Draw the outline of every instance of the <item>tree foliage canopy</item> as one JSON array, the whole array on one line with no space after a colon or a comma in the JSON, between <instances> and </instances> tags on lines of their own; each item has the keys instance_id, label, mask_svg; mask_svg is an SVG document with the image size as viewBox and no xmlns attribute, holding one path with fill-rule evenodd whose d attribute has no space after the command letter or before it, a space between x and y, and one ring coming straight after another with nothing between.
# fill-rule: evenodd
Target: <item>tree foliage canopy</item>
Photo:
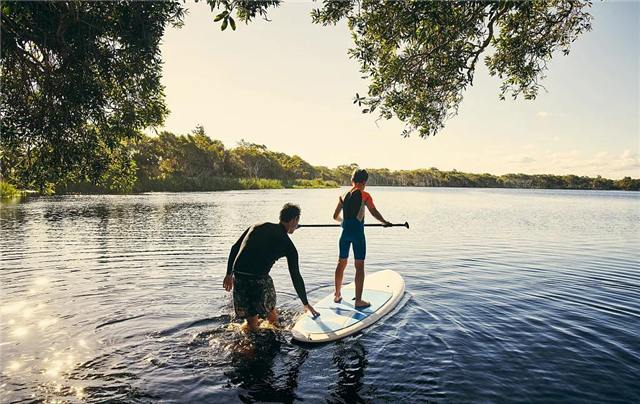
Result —
<instances>
[{"instance_id":1,"label":"tree foliage canopy","mask_svg":"<svg viewBox=\"0 0 640 404\"><path fill-rule=\"evenodd\" d=\"M138 138L141 129L162 123L168 112L161 83L162 63L159 45L167 23L179 25L185 10L176 2L2 2L1 34L2 60L1 76L2 92L0 112L2 119L2 177L24 188L44 190L53 185L81 179L101 183L110 171L122 171L122 179L129 178L131 157L127 152L127 143Z\"/></svg>"},{"instance_id":2,"label":"tree foliage canopy","mask_svg":"<svg viewBox=\"0 0 640 404\"><path fill-rule=\"evenodd\" d=\"M374 0L324 0L322 6L312 11L312 22L324 25L335 24L345 19L351 31L355 46L349 50L349 55L360 63L362 76L370 82L366 96L356 93L354 101L366 113L378 112L379 118L390 119L396 117L406 124L403 135L407 136L416 131L423 137L434 135L444 127L446 121L456 114L466 88L472 84L478 64L484 61L491 75L501 78L500 98L522 96L526 99L535 99L542 85L548 62L556 51L568 55L571 45L582 33L591 29L591 15L586 11L591 5L591 0L466 1ZM227 20L234 9L242 21L248 22L258 14L266 16L267 8L280 5L279 1L256 2L252 1L206 0L213 8L220 7L225 10L215 18ZM221 30L227 26L223 21Z\"/></svg>"},{"instance_id":3,"label":"tree foliage canopy","mask_svg":"<svg viewBox=\"0 0 640 404\"><path fill-rule=\"evenodd\" d=\"M0 158L3 178L21 187L45 191L55 184L86 180L100 184L111 178L121 178L116 186L129 187L134 178L129 143L139 141L142 128L161 125L168 112L161 83L161 59L159 44L167 25L181 26L186 9L180 1L157 2L135 1L98 2L54 1L48 2L1 1L2 61L1 73L2 97L0 111L3 129ZM591 28L590 0L480 1L351 0L347 1L325 1L312 14L313 22L325 25L347 20L355 45L348 53L359 62L363 76L369 83L367 94L354 98L364 113L376 113L387 120L396 117L407 124L403 133L406 137L416 130L423 137L436 134L457 110L482 58L491 73L502 79L501 96L536 98L548 61L556 51L568 53L572 42L582 33ZM280 0L207 0L222 30L236 29L236 20L247 23L258 17L267 18L267 10L280 5Z\"/></svg>"},{"instance_id":4,"label":"tree foliage canopy","mask_svg":"<svg viewBox=\"0 0 640 404\"><path fill-rule=\"evenodd\" d=\"M314 23L334 24L343 19L348 21L355 45L349 52L351 57L359 61L364 78L370 79L368 94L363 96L356 95L355 102L364 107L363 113L379 112L380 117L389 119L395 116L406 123L405 136L417 130L421 137L434 135L443 128L447 119L456 114L466 88L473 84L474 74L483 54L491 75L497 75L502 81L501 98L508 94L515 98L522 94L525 99L534 99L540 88L547 62L557 50L569 54L570 45L581 33L591 28L591 16L584 10L591 2L574 0L528 1L384 1L355 1L348 2L325 1L323 7L312 12Z\"/></svg>"}]
</instances>

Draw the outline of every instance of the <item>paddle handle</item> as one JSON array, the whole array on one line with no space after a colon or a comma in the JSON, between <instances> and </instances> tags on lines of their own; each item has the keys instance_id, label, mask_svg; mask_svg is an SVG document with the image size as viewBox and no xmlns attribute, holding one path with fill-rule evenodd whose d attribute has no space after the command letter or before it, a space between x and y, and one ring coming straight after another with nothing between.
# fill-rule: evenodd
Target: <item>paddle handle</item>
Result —
<instances>
[{"instance_id":1,"label":"paddle handle","mask_svg":"<svg viewBox=\"0 0 640 404\"><path fill-rule=\"evenodd\" d=\"M299 227L297 228L304 228L302 227L310 228L314 228L337 227L341 227L341 224L302 224L297 226ZM393 222L390 227L405 227L409 230L409 226L408 222L404 222L406 223L397 224L393 224ZM384 227L384 225L380 223L376 223L378 224L364 224L365 227Z\"/></svg>"}]
</instances>

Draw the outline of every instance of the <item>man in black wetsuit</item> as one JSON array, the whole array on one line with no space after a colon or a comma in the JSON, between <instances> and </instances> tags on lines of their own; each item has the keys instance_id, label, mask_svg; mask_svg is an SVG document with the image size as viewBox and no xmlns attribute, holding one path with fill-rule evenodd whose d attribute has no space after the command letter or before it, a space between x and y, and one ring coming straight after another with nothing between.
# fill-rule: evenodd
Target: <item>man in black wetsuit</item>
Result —
<instances>
[{"instance_id":1,"label":"man in black wetsuit","mask_svg":"<svg viewBox=\"0 0 640 404\"><path fill-rule=\"evenodd\" d=\"M300 209L297 205L286 203L281 211L279 224L271 223L258 223L247 229L233 246L230 253L226 275L223 282L224 289L228 291L233 290L234 307L237 317L246 319L245 329L253 330L258 325L258 317L263 318L276 326L280 323L275 309L276 303L276 292L269 273L276 260L286 255L290 274L293 284L298 296L304 305L304 311L309 310L315 316L320 315L312 306L308 304L304 282L299 270L297 250L288 235L293 233L297 229L300 216Z\"/></svg>"}]
</instances>

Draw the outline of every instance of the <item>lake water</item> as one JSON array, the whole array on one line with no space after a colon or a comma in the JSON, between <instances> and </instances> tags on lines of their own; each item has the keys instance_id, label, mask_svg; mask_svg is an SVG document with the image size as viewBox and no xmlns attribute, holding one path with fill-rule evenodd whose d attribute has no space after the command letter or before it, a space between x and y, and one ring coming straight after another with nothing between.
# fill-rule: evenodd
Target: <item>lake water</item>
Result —
<instances>
[{"instance_id":1,"label":"lake water","mask_svg":"<svg viewBox=\"0 0 640 404\"><path fill-rule=\"evenodd\" d=\"M250 337L238 331L230 295L221 288L229 249L245 228L257 221L275 221L284 202L298 202L302 208L302 223L329 223L341 190L281 190L117 196L56 196L1 204L1 372L0 395L2 403L77 402L100 403L300 402L355 403L640 403L640 193L620 192L369 187L376 204L387 220L410 223L411 228L367 228L367 272L391 268L404 276L407 291L397 310L360 334L320 346L302 346L291 342L290 328L301 311L283 259L272 269L283 330L265 329ZM340 229L298 229L292 237L301 257L301 268L311 303L330 293ZM353 279L354 269L350 262L344 281Z\"/></svg>"}]
</instances>

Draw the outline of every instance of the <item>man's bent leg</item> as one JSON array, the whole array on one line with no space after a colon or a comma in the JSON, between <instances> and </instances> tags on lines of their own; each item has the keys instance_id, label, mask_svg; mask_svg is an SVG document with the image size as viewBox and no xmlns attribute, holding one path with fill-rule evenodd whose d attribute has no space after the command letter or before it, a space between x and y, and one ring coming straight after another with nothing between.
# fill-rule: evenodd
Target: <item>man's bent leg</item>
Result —
<instances>
[{"instance_id":1,"label":"man's bent leg","mask_svg":"<svg viewBox=\"0 0 640 404\"><path fill-rule=\"evenodd\" d=\"M334 302L339 302L341 298L341 288L344 276L344 272L348 262L348 258L339 258L337 266L335 272L335 285Z\"/></svg>"},{"instance_id":2,"label":"man's bent leg","mask_svg":"<svg viewBox=\"0 0 640 404\"><path fill-rule=\"evenodd\" d=\"M252 314L256 312L251 310L251 288L250 281L246 279L234 277L233 300L234 309L237 317L245 320L242 329L246 331L248 330L257 323L257 316Z\"/></svg>"},{"instance_id":3,"label":"man's bent leg","mask_svg":"<svg viewBox=\"0 0 640 404\"><path fill-rule=\"evenodd\" d=\"M355 307L359 308L371 306L369 302L362 300L363 288L364 280L365 276L364 271L364 260L354 260L356 270L355 281Z\"/></svg>"}]
</instances>

